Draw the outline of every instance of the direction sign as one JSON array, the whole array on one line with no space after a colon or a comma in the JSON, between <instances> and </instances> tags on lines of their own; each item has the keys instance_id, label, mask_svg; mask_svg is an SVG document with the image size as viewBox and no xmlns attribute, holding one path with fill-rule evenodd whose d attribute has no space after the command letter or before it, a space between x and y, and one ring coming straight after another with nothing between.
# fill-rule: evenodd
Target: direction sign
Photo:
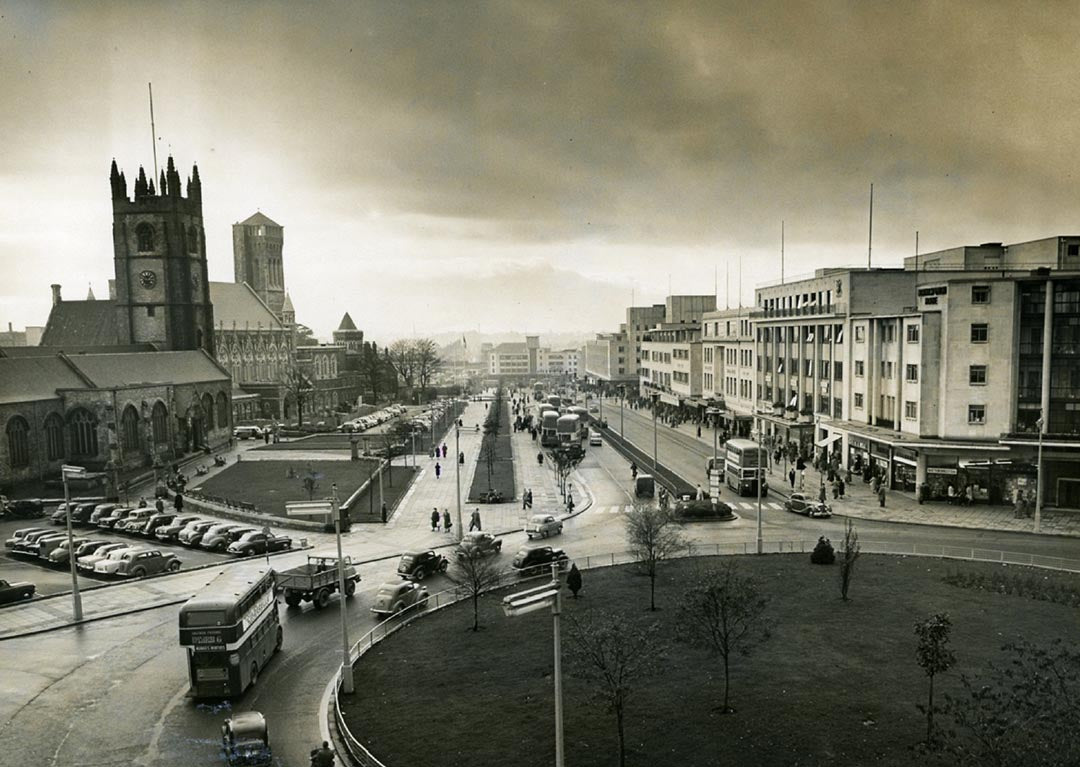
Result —
<instances>
[{"instance_id":1,"label":"direction sign","mask_svg":"<svg viewBox=\"0 0 1080 767\"><path fill-rule=\"evenodd\" d=\"M327 516L333 514L333 504L329 501L310 501L308 502L291 502L285 504L286 512L287 516Z\"/></svg>"}]
</instances>

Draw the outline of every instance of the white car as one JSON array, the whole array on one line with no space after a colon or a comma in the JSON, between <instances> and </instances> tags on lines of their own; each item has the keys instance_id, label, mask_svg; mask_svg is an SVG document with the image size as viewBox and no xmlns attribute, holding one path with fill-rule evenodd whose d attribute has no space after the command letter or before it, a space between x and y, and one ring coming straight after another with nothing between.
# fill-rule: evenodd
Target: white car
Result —
<instances>
[{"instance_id":1,"label":"white car","mask_svg":"<svg viewBox=\"0 0 1080 767\"><path fill-rule=\"evenodd\" d=\"M590 431L589 442L589 446L603 446L603 440L601 434L597 431Z\"/></svg>"},{"instance_id":2,"label":"white car","mask_svg":"<svg viewBox=\"0 0 1080 767\"><path fill-rule=\"evenodd\" d=\"M125 551L131 547L128 543L118 542L104 545L95 550L92 555L84 557L79 557L76 562L78 569L91 571L95 570L97 564L113 553L119 551Z\"/></svg>"},{"instance_id":3,"label":"white car","mask_svg":"<svg viewBox=\"0 0 1080 767\"><path fill-rule=\"evenodd\" d=\"M240 426L236 426L233 431L233 435L235 439L261 439L263 435L263 431L260 427L252 425L244 425Z\"/></svg>"},{"instance_id":4,"label":"white car","mask_svg":"<svg viewBox=\"0 0 1080 767\"><path fill-rule=\"evenodd\" d=\"M95 563L93 570L97 574L103 574L110 575L115 574L120 570L121 566L125 561L130 559L132 555L142 552L142 549L134 548L128 548L120 549L110 552L107 556Z\"/></svg>"}]
</instances>

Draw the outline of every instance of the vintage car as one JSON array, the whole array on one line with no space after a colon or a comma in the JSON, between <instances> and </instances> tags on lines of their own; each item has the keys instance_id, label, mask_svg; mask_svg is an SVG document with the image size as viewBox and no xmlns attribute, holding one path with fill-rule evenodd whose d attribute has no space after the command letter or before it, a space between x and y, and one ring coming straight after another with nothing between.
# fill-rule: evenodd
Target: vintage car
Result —
<instances>
[{"instance_id":1,"label":"vintage car","mask_svg":"<svg viewBox=\"0 0 1080 767\"><path fill-rule=\"evenodd\" d=\"M157 529L171 524L177 515L175 511L165 511L159 512L154 509L146 522L135 529L129 528L128 532L136 533L145 537L154 537Z\"/></svg>"},{"instance_id":2,"label":"vintage car","mask_svg":"<svg viewBox=\"0 0 1080 767\"><path fill-rule=\"evenodd\" d=\"M46 558L51 564L68 564L71 550L68 545L66 538L46 553L42 553L39 549L39 556ZM77 555L83 545L91 542L91 539L80 537L75 537L72 542Z\"/></svg>"},{"instance_id":3,"label":"vintage car","mask_svg":"<svg viewBox=\"0 0 1080 767\"><path fill-rule=\"evenodd\" d=\"M0 519L34 519L44 517L45 511L43 501L36 499L24 499L12 500L0 494Z\"/></svg>"},{"instance_id":4,"label":"vintage car","mask_svg":"<svg viewBox=\"0 0 1080 767\"><path fill-rule=\"evenodd\" d=\"M380 615L391 615L399 613L414 605L425 606L429 595L427 588L413 581L392 583L385 583L380 586L370 609L374 613Z\"/></svg>"},{"instance_id":5,"label":"vintage car","mask_svg":"<svg viewBox=\"0 0 1080 767\"><path fill-rule=\"evenodd\" d=\"M90 518L98 504L91 502L85 502L74 505L71 516L72 523L78 525L85 525L89 524Z\"/></svg>"},{"instance_id":6,"label":"vintage car","mask_svg":"<svg viewBox=\"0 0 1080 767\"><path fill-rule=\"evenodd\" d=\"M438 572L443 573L447 571L449 563L446 557L431 550L425 551L409 551L402 555L397 570L400 577L419 581L431 574Z\"/></svg>"},{"instance_id":7,"label":"vintage car","mask_svg":"<svg viewBox=\"0 0 1080 767\"><path fill-rule=\"evenodd\" d=\"M244 534L227 546L228 553L246 556L290 549L292 545L291 537L275 535L269 531L251 531Z\"/></svg>"},{"instance_id":8,"label":"vintage car","mask_svg":"<svg viewBox=\"0 0 1080 767\"><path fill-rule=\"evenodd\" d=\"M77 556L76 561L76 565L80 570L93 571L97 563L105 559L111 554L116 551L125 550L131 547L129 543L123 542L110 542L95 549L91 554L84 556Z\"/></svg>"},{"instance_id":9,"label":"vintage car","mask_svg":"<svg viewBox=\"0 0 1080 767\"><path fill-rule=\"evenodd\" d=\"M178 540L181 544L192 547L198 546L208 530L220 524L218 521L200 519L189 523L178 533Z\"/></svg>"},{"instance_id":10,"label":"vintage car","mask_svg":"<svg viewBox=\"0 0 1080 767\"><path fill-rule=\"evenodd\" d=\"M175 572L181 568L181 562L173 554L164 554L157 550L132 548L115 552L106 559L96 563L94 570L99 574L107 574L130 577L142 577L168 571Z\"/></svg>"},{"instance_id":11,"label":"vintage car","mask_svg":"<svg viewBox=\"0 0 1080 767\"><path fill-rule=\"evenodd\" d=\"M50 539L62 540L66 537L65 533L56 531L55 529L47 528L38 532L31 532L23 536L13 545L13 551L17 553L23 554L38 555L40 544Z\"/></svg>"},{"instance_id":12,"label":"vintage car","mask_svg":"<svg viewBox=\"0 0 1080 767\"><path fill-rule=\"evenodd\" d=\"M227 767L268 767L274 763L268 737L268 730L264 716L255 710L236 714L222 725L222 743Z\"/></svg>"},{"instance_id":13,"label":"vintage car","mask_svg":"<svg viewBox=\"0 0 1080 767\"><path fill-rule=\"evenodd\" d=\"M95 526L98 526L101 520L112 514L113 510L117 508L119 504L113 503L100 503L94 505L90 514L85 519L85 523Z\"/></svg>"},{"instance_id":14,"label":"vintage car","mask_svg":"<svg viewBox=\"0 0 1080 767\"><path fill-rule=\"evenodd\" d=\"M202 521L197 515L175 515L171 521L164 525L156 528L153 532L154 537L162 541L176 541L181 531L190 525Z\"/></svg>"},{"instance_id":15,"label":"vintage car","mask_svg":"<svg viewBox=\"0 0 1080 767\"><path fill-rule=\"evenodd\" d=\"M114 523L113 529L118 532L123 532L131 534L137 533L145 524L154 513L156 513L154 509L145 507L133 509L123 518Z\"/></svg>"},{"instance_id":16,"label":"vintage car","mask_svg":"<svg viewBox=\"0 0 1080 767\"><path fill-rule=\"evenodd\" d=\"M247 533L256 532L256 528L232 524L231 525L212 528L205 534L199 546L207 550L225 552L229 545L237 540Z\"/></svg>"},{"instance_id":17,"label":"vintage car","mask_svg":"<svg viewBox=\"0 0 1080 767\"><path fill-rule=\"evenodd\" d=\"M35 584L28 582L10 582L6 580L0 580L0 604L5 604L32 597L35 590Z\"/></svg>"},{"instance_id":18,"label":"vintage car","mask_svg":"<svg viewBox=\"0 0 1080 767\"><path fill-rule=\"evenodd\" d=\"M561 570L567 565L569 558L563 550L548 546L540 547L521 547L512 561L512 568L522 576L542 574L550 570L551 563L557 562Z\"/></svg>"},{"instance_id":19,"label":"vintage car","mask_svg":"<svg viewBox=\"0 0 1080 767\"><path fill-rule=\"evenodd\" d=\"M131 512L136 510L129 507L121 506L116 506L106 515L100 516L96 525L102 529L110 529L114 528L116 524L128 517ZM95 509L95 514L98 512Z\"/></svg>"},{"instance_id":20,"label":"vintage car","mask_svg":"<svg viewBox=\"0 0 1080 767\"><path fill-rule=\"evenodd\" d=\"M14 549L16 545L26 536L35 533L42 533L51 531L51 528L34 527L17 529L12 536L5 541L5 547L8 549Z\"/></svg>"},{"instance_id":21,"label":"vintage car","mask_svg":"<svg viewBox=\"0 0 1080 767\"><path fill-rule=\"evenodd\" d=\"M826 504L819 501L808 498L803 493L792 493L790 497L784 504L785 510L795 513L815 518L826 518L831 517L831 508Z\"/></svg>"},{"instance_id":22,"label":"vintage car","mask_svg":"<svg viewBox=\"0 0 1080 767\"><path fill-rule=\"evenodd\" d=\"M529 520L525 528L526 535L531 540L534 536L545 538L554 535L562 533L563 529L563 522L552 515L533 515Z\"/></svg>"},{"instance_id":23,"label":"vintage car","mask_svg":"<svg viewBox=\"0 0 1080 767\"><path fill-rule=\"evenodd\" d=\"M50 521L55 525L65 525L67 520L67 510L68 504L62 501L52 512L50 515ZM73 503L70 504L72 513L74 513L79 504Z\"/></svg>"},{"instance_id":24,"label":"vintage car","mask_svg":"<svg viewBox=\"0 0 1080 767\"><path fill-rule=\"evenodd\" d=\"M459 559L477 556L498 555L501 551L503 541L490 533L475 531L464 535L456 552Z\"/></svg>"},{"instance_id":25,"label":"vintage car","mask_svg":"<svg viewBox=\"0 0 1080 767\"><path fill-rule=\"evenodd\" d=\"M57 536L48 536L38 541L37 554L39 558L51 561L51 554L58 550L67 550L68 542L68 538L66 534L60 534ZM73 538L76 548L80 544L89 539L83 538ZM63 561L67 561L64 555Z\"/></svg>"}]
</instances>

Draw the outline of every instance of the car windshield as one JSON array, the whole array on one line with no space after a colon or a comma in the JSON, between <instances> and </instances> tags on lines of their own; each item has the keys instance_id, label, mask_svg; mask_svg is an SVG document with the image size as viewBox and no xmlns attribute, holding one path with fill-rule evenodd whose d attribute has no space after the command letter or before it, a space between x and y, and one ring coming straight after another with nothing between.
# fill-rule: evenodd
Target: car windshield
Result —
<instances>
[{"instance_id":1,"label":"car windshield","mask_svg":"<svg viewBox=\"0 0 1080 767\"><path fill-rule=\"evenodd\" d=\"M116 549L109 553L108 559L113 560L118 560L123 558L128 552L128 550L120 548L122 549Z\"/></svg>"}]
</instances>

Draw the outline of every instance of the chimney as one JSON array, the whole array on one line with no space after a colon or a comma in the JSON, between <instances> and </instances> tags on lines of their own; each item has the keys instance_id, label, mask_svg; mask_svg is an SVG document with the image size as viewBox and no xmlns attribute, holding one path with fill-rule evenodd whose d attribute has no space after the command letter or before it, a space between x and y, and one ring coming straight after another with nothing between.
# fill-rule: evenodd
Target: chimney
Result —
<instances>
[{"instance_id":1,"label":"chimney","mask_svg":"<svg viewBox=\"0 0 1080 767\"><path fill-rule=\"evenodd\" d=\"M13 332L13 327L11 322L8 322L8 332L11 333Z\"/></svg>"},{"instance_id":2,"label":"chimney","mask_svg":"<svg viewBox=\"0 0 1080 767\"><path fill-rule=\"evenodd\" d=\"M58 305L61 301L61 284L51 284L53 306Z\"/></svg>"}]
</instances>

